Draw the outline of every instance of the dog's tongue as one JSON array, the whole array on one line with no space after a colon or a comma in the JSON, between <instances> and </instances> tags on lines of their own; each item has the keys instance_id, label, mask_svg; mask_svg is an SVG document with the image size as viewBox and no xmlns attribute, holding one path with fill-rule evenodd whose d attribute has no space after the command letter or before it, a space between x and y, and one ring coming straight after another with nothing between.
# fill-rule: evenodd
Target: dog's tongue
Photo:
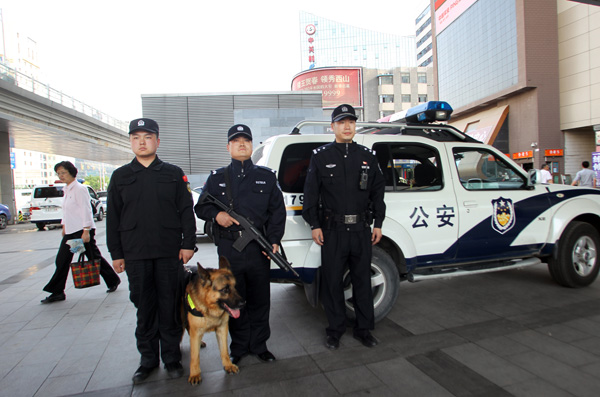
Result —
<instances>
[{"instance_id":1,"label":"dog's tongue","mask_svg":"<svg viewBox=\"0 0 600 397\"><path fill-rule=\"evenodd\" d=\"M225 305L231 317L232 317L236 319L240 316L240 310L238 309L233 309L226 305Z\"/></svg>"}]
</instances>

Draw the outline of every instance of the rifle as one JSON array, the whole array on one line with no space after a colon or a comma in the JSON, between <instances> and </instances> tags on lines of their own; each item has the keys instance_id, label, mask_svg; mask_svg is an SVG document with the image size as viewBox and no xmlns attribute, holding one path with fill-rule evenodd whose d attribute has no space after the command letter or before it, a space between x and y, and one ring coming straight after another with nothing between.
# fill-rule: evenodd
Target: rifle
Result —
<instances>
[{"instance_id":1,"label":"rifle","mask_svg":"<svg viewBox=\"0 0 600 397\"><path fill-rule=\"evenodd\" d=\"M248 243L254 240L259 244L260 248L268 254L268 255L282 270L293 273L297 277L301 277L293 268L289 262L279 252L273 253L273 247L258 229L245 217L237 213L231 208L207 192L202 192L200 199L200 203L203 204L209 203L217 206L239 222L239 224L244 230L240 232L240 236L234 242L233 246L239 253L246 247Z\"/></svg>"}]
</instances>

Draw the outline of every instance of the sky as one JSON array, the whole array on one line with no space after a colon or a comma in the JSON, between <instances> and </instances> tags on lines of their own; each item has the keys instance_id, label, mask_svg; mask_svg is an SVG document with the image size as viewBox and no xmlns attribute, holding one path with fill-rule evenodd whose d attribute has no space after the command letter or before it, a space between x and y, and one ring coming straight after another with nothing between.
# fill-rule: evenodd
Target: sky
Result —
<instances>
[{"instance_id":1,"label":"sky","mask_svg":"<svg viewBox=\"0 0 600 397\"><path fill-rule=\"evenodd\" d=\"M358 27L404 36L415 34L415 19L426 6L430 0L402 0L379 2L349 0L341 1L319 0L288 1L258 0L192 0L146 1L132 0L0 0L4 22L36 42L44 81L53 87L84 102L113 117L125 121L142 116L141 94L173 94L241 92L289 91L292 78L301 71L300 55L299 11L303 11Z\"/></svg>"}]
</instances>

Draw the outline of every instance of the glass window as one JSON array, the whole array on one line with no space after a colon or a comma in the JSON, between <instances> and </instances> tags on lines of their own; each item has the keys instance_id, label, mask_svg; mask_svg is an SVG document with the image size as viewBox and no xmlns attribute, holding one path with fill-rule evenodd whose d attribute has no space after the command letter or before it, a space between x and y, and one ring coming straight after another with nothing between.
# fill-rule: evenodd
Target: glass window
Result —
<instances>
[{"instance_id":1,"label":"glass window","mask_svg":"<svg viewBox=\"0 0 600 397\"><path fill-rule=\"evenodd\" d=\"M61 186L53 186L49 187L40 187L35 189L33 195L34 198L55 198L62 197L64 196L63 187Z\"/></svg>"},{"instance_id":2,"label":"glass window","mask_svg":"<svg viewBox=\"0 0 600 397\"><path fill-rule=\"evenodd\" d=\"M410 83L410 74L408 73L401 73L401 82L404 83Z\"/></svg>"},{"instance_id":3,"label":"glass window","mask_svg":"<svg viewBox=\"0 0 600 397\"><path fill-rule=\"evenodd\" d=\"M394 95L380 95L380 103L393 103L394 101Z\"/></svg>"},{"instance_id":4,"label":"glass window","mask_svg":"<svg viewBox=\"0 0 600 397\"><path fill-rule=\"evenodd\" d=\"M391 75L386 75L382 76L379 76L379 85L393 85L393 76Z\"/></svg>"},{"instance_id":5,"label":"glass window","mask_svg":"<svg viewBox=\"0 0 600 397\"><path fill-rule=\"evenodd\" d=\"M428 74L419 72L418 74L417 72L418 83L427 83L427 75Z\"/></svg>"},{"instance_id":6,"label":"glass window","mask_svg":"<svg viewBox=\"0 0 600 397\"><path fill-rule=\"evenodd\" d=\"M465 149L455 148L453 151L456 165L461 183L466 190L503 190L520 189L525 187L527 183L525 177L514 169L501 157L497 157L495 153L489 151L484 149L466 148Z\"/></svg>"},{"instance_id":7,"label":"glass window","mask_svg":"<svg viewBox=\"0 0 600 397\"><path fill-rule=\"evenodd\" d=\"M310 142L306 143L293 144L286 147L283 153L278 172L277 173L280 186L283 192L294 193L302 193L306 176L313 150L318 147L322 146L324 142Z\"/></svg>"},{"instance_id":8,"label":"glass window","mask_svg":"<svg viewBox=\"0 0 600 397\"><path fill-rule=\"evenodd\" d=\"M401 101L404 103L410 103L411 101L411 95L409 94L403 94L401 97Z\"/></svg>"},{"instance_id":9,"label":"glass window","mask_svg":"<svg viewBox=\"0 0 600 397\"><path fill-rule=\"evenodd\" d=\"M427 102L427 95L425 94L419 94L418 97L418 102L420 103Z\"/></svg>"},{"instance_id":10,"label":"glass window","mask_svg":"<svg viewBox=\"0 0 600 397\"><path fill-rule=\"evenodd\" d=\"M386 191L433 191L442 189L442 174L440 166L439 155L435 149L426 145L397 143L379 143L372 146L375 152L386 182Z\"/></svg>"}]
</instances>

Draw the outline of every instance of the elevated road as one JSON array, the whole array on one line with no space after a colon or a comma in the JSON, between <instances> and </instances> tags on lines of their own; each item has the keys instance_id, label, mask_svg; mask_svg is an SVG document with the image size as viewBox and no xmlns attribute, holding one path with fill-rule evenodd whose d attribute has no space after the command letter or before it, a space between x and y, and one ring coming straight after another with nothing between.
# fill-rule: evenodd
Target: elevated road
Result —
<instances>
[{"instance_id":1,"label":"elevated road","mask_svg":"<svg viewBox=\"0 0 600 397\"><path fill-rule=\"evenodd\" d=\"M10 147L61 155L118 165L126 163L132 158L127 131L108 124L37 94L17 86L14 81L1 79L0 84L0 151L5 152ZM8 142L4 133L8 133Z\"/></svg>"}]
</instances>

